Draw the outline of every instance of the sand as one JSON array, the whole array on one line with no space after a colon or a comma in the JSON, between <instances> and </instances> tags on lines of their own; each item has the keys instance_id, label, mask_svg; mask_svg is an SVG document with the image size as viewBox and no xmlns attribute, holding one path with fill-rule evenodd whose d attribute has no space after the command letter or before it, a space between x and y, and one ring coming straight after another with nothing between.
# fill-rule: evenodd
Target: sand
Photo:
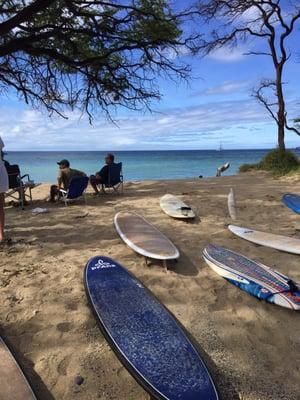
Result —
<instances>
[{"instance_id":1,"label":"sand","mask_svg":"<svg viewBox=\"0 0 300 400\"><path fill-rule=\"evenodd\" d=\"M230 221L227 209L227 195L231 187L235 189L238 211L238 219L235 224L300 238L300 217L281 204L281 196L286 192L300 192L298 179L276 180L263 173L251 174L201 180L126 183L123 196L106 194L98 198L88 197L88 205L79 202L66 208L62 205L48 205L45 201L50 185L44 184L34 190L34 207L49 207L49 213L33 216L29 207L24 211L11 207L6 208L8 234L13 238L13 245L0 251L0 324L2 332L17 353L40 399L89 400L143 400L149 397L123 367L105 341L88 306L83 285L83 269L88 259L96 255L105 255L115 258L137 276L169 308L195 339L219 388L221 399L264 400L299 400L300 313L262 302L234 287L217 275L206 265L201 256L202 249L209 243L219 244L264 263L300 281L299 256L257 246L234 236L226 229ZM141 214L168 236L182 252L179 262L170 265L172 271L166 274L160 262L153 262L147 269L143 259L126 246L117 235L113 226L113 215L120 210L134 210ZM193 223L175 220L162 213L159 206L159 198L166 193L180 195L183 201L192 207L197 216ZM74 382L79 374L84 380L80 386Z\"/></svg>"}]
</instances>

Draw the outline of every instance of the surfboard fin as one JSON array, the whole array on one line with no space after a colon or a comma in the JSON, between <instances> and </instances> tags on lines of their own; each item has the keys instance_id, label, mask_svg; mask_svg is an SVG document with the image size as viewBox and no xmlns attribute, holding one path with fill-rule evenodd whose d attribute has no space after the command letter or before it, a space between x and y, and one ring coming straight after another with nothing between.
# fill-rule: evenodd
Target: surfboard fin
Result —
<instances>
[{"instance_id":1,"label":"surfboard fin","mask_svg":"<svg viewBox=\"0 0 300 400\"><path fill-rule=\"evenodd\" d=\"M292 279L289 279L287 282L288 286L289 284L290 292L293 293L299 290L298 286L297 285Z\"/></svg>"}]
</instances>

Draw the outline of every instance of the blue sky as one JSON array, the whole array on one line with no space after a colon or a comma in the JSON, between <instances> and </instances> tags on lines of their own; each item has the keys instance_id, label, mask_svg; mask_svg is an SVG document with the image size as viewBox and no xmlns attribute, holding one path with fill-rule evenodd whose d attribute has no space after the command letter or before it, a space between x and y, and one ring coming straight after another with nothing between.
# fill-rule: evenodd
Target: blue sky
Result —
<instances>
[{"instance_id":1,"label":"blue sky","mask_svg":"<svg viewBox=\"0 0 300 400\"><path fill-rule=\"evenodd\" d=\"M0 98L0 134L5 141L7 150L119 150L160 149L217 149L221 141L224 149L245 148L271 148L276 146L276 126L263 107L258 104L251 96L251 92L261 78L273 78L273 71L270 58L259 56L245 56L244 52L258 48L256 43L248 43L240 46L234 50L222 49L204 59L197 57L187 59L193 67L193 77L189 83L176 83L162 79L157 82L163 97L161 101L153 104L154 112L145 114L121 111L114 115L117 126L106 120L105 116L98 115L91 126L86 118L77 112L68 113L69 120L64 120L58 117L49 118L45 112L38 112L27 107L14 96ZM300 23L289 45L292 54L284 79L289 118L300 116L300 48L299 33ZM290 147L300 146L300 137L293 133L287 133L286 144Z\"/></svg>"}]
</instances>

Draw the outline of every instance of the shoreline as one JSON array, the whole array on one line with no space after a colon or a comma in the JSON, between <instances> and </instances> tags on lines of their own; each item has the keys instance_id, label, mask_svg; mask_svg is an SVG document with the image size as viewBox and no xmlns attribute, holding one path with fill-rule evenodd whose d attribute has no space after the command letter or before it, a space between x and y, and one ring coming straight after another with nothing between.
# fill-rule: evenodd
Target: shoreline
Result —
<instances>
[{"instance_id":1,"label":"shoreline","mask_svg":"<svg viewBox=\"0 0 300 400\"><path fill-rule=\"evenodd\" d=\"M244 163L256 163L266 154L267 150L237 150L211 151L205 150L201 151L197 150L191 151L168 150L161 152L149 151L122 152L114 151L116 162L122 162L125 180L142 180L187 179L192 179L197 178L201 175L208 177L215 177L217 168L229 162L231 167L224 173L224 177L228 174L233 175L237 173L240 165ZM7 160L12 164L19 164L22 174L29 173L31 178L37 182L41 182L56 181L57 173L57 161L67 157L71 163L71 167L83 171L88 175L93 174L103 166L105 152L101 151L89 152L69 152L67 153L63 152L40 153L36 152L31 154L27 152L11 153L7 156Z\"/></svg>"},{"instance_id":2,"label":"shoreline","mask_svg":"<svg viewBox=\"0 0 300 400\"><path fill-rule=\"evenodd\" d=\"M24 368L41 399L87 400L148 400L148 396L121 365L105 341L89 308L84 290L82 277L84 267L89 258L101 254L114 258L140 279L175 316L198 344L218 387L222 400L296 400L300 390L296 352L300 345L298 332L299 320L297 313L258 300L226 282L206 266L201 254L203 248L209 243L221 245L278 270L299 282L300 274L298 256L255 245L232 235L226 227L230 221L227 209L227 196L231 187L235 189L238 212L237 225L300 238L299 217L281 204L281 196L287 192L297 192L295 177L274 179L267 172L255 172L213 178L148 181L141 181L137 184L125 181L124 195L105 195L95 198L89 195L87 207L81 201L68 207L44 203L50 184L43 184L33 191L34 207L48 207L50 213L33 216L30 207L24 211L13 207L6 207L8 232L14 241L13 246L0 252L2 270L0 276L0 327L24 362ZM144 267L143 259L126 246L116 234L112 221L115 213L124 209L140 213L171 239L180 250L182 256L167 275L159 262L152 262L149 268ZM192 224L171 219L160 210L158 198L167 193L179 195L198 215ZM74 384L74 377L80 375L85 379L81 386Z\"/></svg>"},{"instance_id":3,"label":"shoreline","mask_svg":"<svg viewBox=\"0 0 300 400\"><path fill-rule=\"evenodd\" d=\"M275 179L282 179L289 178L290 175L279 177L273 177L271 173L267 171L261 170L252 170L254 171L240 172L229 174L225 174L220 177L212 176L204 176L201 178L197 176L182 178L172 178L150 179L132 179L124 180L124 184L129 184L158 183L179 182L183 183L194 182L198 182L210 180L215 180L238 177L240 176L244 176L246 177L256 175L261 175L265 177L269 177ZM56 182L43 181L45 182L36 182L42 185L51 185ZM88 187L88 192L90 192L90 184Z\"/></svg>"},{"instance_id":4,"label":"shoreline","mask_svg":"<svg viewBox=\"0 0 300 400\"><path fill-rule=\"evenodd\" d=\"M282 182L295 181L300 181L300 174L298 171L294 171L290 172L285 175L281 175L279 176L273 175L271 171L261 170L257 170L253 169L245 172L237 172L231 174L227 172L223 174L219 177L213 176L197 176L182 178L170 178L148 179L129 179L127 180L125 175L124 184L127 185L147 184L152 183L150 184L175 183L185 183L194 182L198 183L210 181L215 181L221 184L226 182L223 180L238 179L242 177L246 178L255 176ZM52 185L56 183L56 178L52 182L48 181L41 181L33 180L38 184L43 186L43 187ZM87 193L91 193L93 191L89 183L87 190ZM232 184L235 184L234 180Z\"/></svg>"}]
</instances>

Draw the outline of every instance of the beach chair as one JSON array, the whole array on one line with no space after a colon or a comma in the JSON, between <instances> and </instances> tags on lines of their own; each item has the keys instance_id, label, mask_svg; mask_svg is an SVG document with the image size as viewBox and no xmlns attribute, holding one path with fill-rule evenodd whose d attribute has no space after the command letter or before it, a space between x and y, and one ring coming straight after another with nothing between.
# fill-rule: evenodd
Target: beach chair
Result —
<instances>
[{"instance_id":1,"label":"beach chair","mask_svg":"<svg viewBox=\"0 0 300 400\"><path fill-rule=\"evenodd\" d=\"M60 189L60 198L63 202L64 201L66 207L68 203L73 202L77 200L82 197L84 198L85 204L87 204L86 195L86 191L88 184L89 180L88 177L85 177L80 176L76 177L73 177L70 182L69 188L67 191L62 189Z\"/></svg>"},{"instance_id":2,"label":"beach chair","mask_svg":"<svg viewBox=\"0 0 300 400\"><path fill-rule=\"evenodd\" d=\"M114 164L107 166L109 167L108 174L108 180L107 182L102 184L102 189L105 193L107 189L111 189L116 193L123 193L123 181L122 166L122 162Z\"/></svg>"},{"instance_id":3,"label":"beach chair","mask_svg":"<svg viewBox=\"0 0 300 400\"><path fill-rule=\"evenodd\" d=\"M7 172L9 181L9 190L5 194L5 198L9 197L21 203L22 209L24 209L24 204L27 199L32 203L32 189L40 185L35 183L30 178L29 174L21 175L19 165L6 165Z\"/></svg>"}]
</instances>

